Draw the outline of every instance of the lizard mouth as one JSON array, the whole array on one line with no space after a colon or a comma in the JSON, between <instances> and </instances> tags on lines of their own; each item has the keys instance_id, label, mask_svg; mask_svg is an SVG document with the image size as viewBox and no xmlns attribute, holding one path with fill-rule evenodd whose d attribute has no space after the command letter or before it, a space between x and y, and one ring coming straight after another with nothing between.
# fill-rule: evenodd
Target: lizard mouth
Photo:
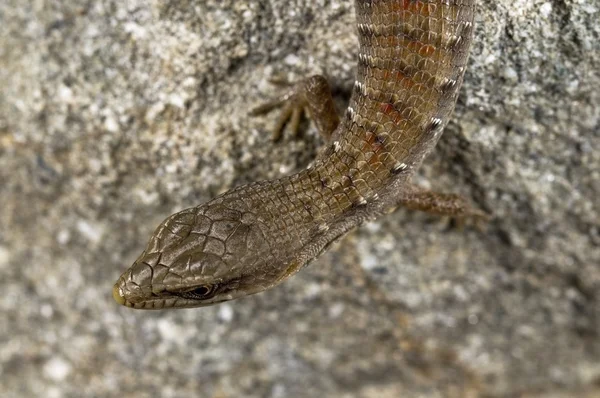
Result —
<instances>
[{"instance_id":1,"label":"lizard mouth","mask_svg":"<svg viewBox=\"0 0 600 398\"><path fill-rule=\"evenodd\" d=\"M158 297L140 300L129 300L127 299L122 287L119 286L119 284L115 284L113 288L113 297L116 302L120 305L131 308L138 309L161 309L168 308L177 307L177 298L172 297L166 298L162 298Z\"/></svg>"},{"instance_id":2,"label":"lizard mouth","mask_svg":"<svg viewBox=\"0 0 600 398\"><path fill-rule=\"evenodd\" d=\"M230 295L221 296L218 299L202 301L178 296L157 297L145 298L141 300L137 300L134 296L132 300L127 299L126 295L122 286L118 283L113 286L113 290L112 292L114 300L120 305L131 308L138 309L155 310L171 308L183 308L202 307L214 305L226 301L232 300L234 297Z\"/></svg>"}]
</instances>

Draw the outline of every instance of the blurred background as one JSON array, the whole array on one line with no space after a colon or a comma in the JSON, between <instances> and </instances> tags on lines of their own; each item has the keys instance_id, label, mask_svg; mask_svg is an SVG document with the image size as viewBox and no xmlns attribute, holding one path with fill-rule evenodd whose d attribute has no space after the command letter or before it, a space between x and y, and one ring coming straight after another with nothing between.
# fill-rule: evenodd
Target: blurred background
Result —
<instances>
[{"instance_id":1,"label":"blurred background","mask_svg":"<svg viewBox=\"0 0 600 398\"><path fill-rule=\"evenodd\" d=\"M152 231L169 213L198 204L230 188L251 181L282 176L308 165L322 142L311 123L305 122L302 136L272 143L269 130L278 115L250 118L247 110L283 92L268 80L281 74L293 82L316 72L328 75L341 111L346 104L353 84L357 43L352 0L329 0L31 1L3 0L0 6L0 346L0 388L3 397L541 397L600 397L600 215L600 30L598 1L480 0L472 56L457 108L444 137L415 180L424 187L462 194L497 217L483 228L403 210L355 231L293 279L266 293L212 307L192 310L141 312L118 306L111 297L112 285L143 249Z\"/></svg>"}]
</instances>

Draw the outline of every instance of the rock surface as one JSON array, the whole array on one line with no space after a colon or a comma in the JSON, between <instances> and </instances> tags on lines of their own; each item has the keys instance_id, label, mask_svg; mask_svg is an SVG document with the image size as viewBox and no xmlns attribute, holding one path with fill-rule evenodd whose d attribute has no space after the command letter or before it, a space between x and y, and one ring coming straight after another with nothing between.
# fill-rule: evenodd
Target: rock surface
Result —
<instances>
[{"instance_id":1,"label":"rock surface","mask_svg":"<svg viewBox=\"0 0 600 398\"><path fill-rule=\"evenodd\" d=\"M457 110L437 149L421 170L417 182L440 191L460 192L497 217L483 230L403 210L354 232L303 272L278 288L259 295L205 309L159 312L138 312L117 306L110 295L113 282L138 255L154 227L171 212L198 204L231 187L254 180L281 176L307 165L321 141L310 123L303 137L272 143L267 132L277 115L251 119L247 110L281 91L268 80L280 74L293 81L316 72L328 75L342 110L354 80L356 41L351 0L189 0L173 1L117 0L52 2L5 0L0 7L0 306L0 389L5 397L355 397L600 396L600 56L599 1L481 0L473 51Z\"/></svg>"}]
</instances>

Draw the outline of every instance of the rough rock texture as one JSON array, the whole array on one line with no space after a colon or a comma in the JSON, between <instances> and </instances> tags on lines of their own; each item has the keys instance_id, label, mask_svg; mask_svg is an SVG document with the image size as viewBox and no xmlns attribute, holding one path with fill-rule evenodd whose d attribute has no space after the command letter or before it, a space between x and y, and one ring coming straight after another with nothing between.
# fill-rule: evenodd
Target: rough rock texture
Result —
<instances>
[{"instance_id":1,"label":"rough rock texture","mask_svg":"<svg viewBox=\"0 0 600 398\"><path fill-rule=\"evenodd\" d=\"M247 110L282 91L268 80L280 74L294 81L317 71L328 75L343 109L353 82L356 44L352 0L159 0L39 1L3 0L0 6L0 387L3 397L355 397L600 396L600 33L598 0L481 0L473 53L455 116L435 152L422 169L417 182L438 190L462 193L497 217L483 230L403 210L358 230L289 282L264 294L206 309L159 312L138 312L117 306L110 295L113 282L140 252L154 227L171 212L198 204L231 187L253 180L276 177L304 167L315 154L320 139L308 122L303 137L272 143L267 132L277 115L251 119Z\"/></svg>"}]
</instances>

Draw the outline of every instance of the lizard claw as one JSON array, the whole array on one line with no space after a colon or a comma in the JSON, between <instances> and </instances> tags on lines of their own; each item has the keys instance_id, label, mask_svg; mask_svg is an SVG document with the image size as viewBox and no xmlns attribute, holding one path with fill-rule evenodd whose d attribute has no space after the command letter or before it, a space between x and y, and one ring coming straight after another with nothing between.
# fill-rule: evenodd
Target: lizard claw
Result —
<instances>
[{"instance_id":1,"label":"lizard claw","mask_svg":"<svg viewBox=\"0 0 600 398\"><path fill-rule=\"evenodd\" d=\"M311 117L323 139L327 142L340 121L331 94L331 89L325 78L319 75L314 75L293 85L292 89L282 96L259 106L251 111L250 115L258 115L267 113L276 108L281 108L281 112L273 129L273 141L281 138L283 130L286 125L297 137L303 114ZM270 81L278 85L291 85L287 80L280 78L275 78Z\"/></svg>"},{"instance_id":2,"label":"lizard claw","mask_svg":"<svg viewBox=\"0 0 600 398\"><path fill-rule=\"evenodd\" d=\"M306 102L299 93L296 87L287 93L279 97L264 103L252 109L249 114L253 116L263 115L277 108L281 108L280 113L272 130L272 141L278 141L282 137L284 128L287 124L296 138L298 136L299 128L302 117L306 110ZM269 80L272 83L282 85L289 84L282 81Z\"/></svg>"}]
</instances>

